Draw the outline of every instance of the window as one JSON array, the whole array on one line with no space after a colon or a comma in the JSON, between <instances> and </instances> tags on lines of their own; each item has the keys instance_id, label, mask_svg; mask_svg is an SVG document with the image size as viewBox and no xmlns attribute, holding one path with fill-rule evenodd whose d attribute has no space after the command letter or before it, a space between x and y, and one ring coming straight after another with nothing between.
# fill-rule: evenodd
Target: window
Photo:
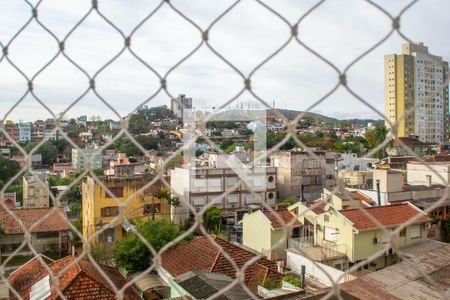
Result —
<instances>
[{"instance_id":1,"label":"window","mask_svg":"<svg viewBox=\"0 0 450 300\"><path fill-rule=\"evenodd\" d=\"M422 237L421 236L421 229L420 225L414 225L409 227L410 235L411 239L418 238Z\"/></svg>"},{"instance_id":2,"label":"window","mask_svg":"<svg viewBox=\"0 0 450 300\"><path fill-rule=\"evenodd\" d=\"M105 197L108 198L112 198L110 194L114 195L115 197L119 198L123 197L123 187L108 187L108 188L110 192L109 194L106 190L105 193Z\"/></svg>"},{"instance_id":3,"label":"window","mask_svg":"<svg viewBox=\"0 0 450 300\"><path fill-rule=\"evenodd\" d=\"M113 206L115 207L105 207L101 209L101 216L104 217L113 217L118 215L119 214L119 210L117 206Z\"/></svg>"},{"instance_id":4,"label":"window","mask_svg":"<svg viewBox=\"0 0 450 300\"><path fill-rule=\"evenodd\" d=\"M101 241L105 243L110 243L115 241L115 229L113 228L106 228L101 234Z\"/></svg>"},{"instance_id":5,"label":"window","mask_svg":"<svg viewBox=\"0 0 450 300\"><path fill-rule=\"evenodd\" d=\"M399 232L399 236L402 237L406 236L406 228L404 228Z\"/></svg>"},{"instance_id":6,"label":"window","mask_svg":"<svg viewBox=\"0 0 450 300\"><path fill-rule=\"evenodd\" d=\"M143 210L143 214L146 215L150 215L156 213L160 213L161 209L161 205L159 204L146 204L148 205L144 205Z\"/></svg>"},{"instance_id":7,"label":"window","mask_svg":"<svg viewBox=\"0 0 450 300\"><path fill-rule=\"evenodd\" d=\"M333 228L325 227L324 234L324 239L327 241L332 241L332 242L336 241L336 230Z\"/></svg>"},{"instance_id":8,"label":"window","mask_svg":"<svg viewBox=\"0 0 450 300\"><path fill-rule=\"evenodd\" d=\"M274 176L270 176L269 175L268 180L270 183L274 181Z\"/></svg>"},{"instance_id":9,"label":"window","mask_svg":"<svg viewBox=\"0 0 450 300\"><path fill-rule=\"evenodd\" d=\"M58 238L59 236L59 232L38 232L40 233L36 233L36 238L39 239L43 239Z\"/></svg>"},{"instance_id":10,"label":"window","mask_svg":"<svg viewBox=\"0 0 450 300\"><path fill-rule=\"evenodd\" d=\"M324 215L324 222L329 222L329 215Z\"/></svg>"}]
</instances>

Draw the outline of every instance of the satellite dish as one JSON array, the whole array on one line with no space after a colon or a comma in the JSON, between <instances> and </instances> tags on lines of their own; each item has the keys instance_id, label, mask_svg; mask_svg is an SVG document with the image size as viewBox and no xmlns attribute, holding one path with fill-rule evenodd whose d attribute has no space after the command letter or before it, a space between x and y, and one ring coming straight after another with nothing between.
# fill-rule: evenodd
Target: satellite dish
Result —
<instances>
[{"instance_id":1,"label":"satellite dish","mask_svg":"<svg viewBox=\"0 0 450 300\"><path fill-rule=\"evenodd\" d=\"M324 207L324 211L328 211L330 209L330 205L328 204L327 203Z\"/></svg>"}]
</instances>

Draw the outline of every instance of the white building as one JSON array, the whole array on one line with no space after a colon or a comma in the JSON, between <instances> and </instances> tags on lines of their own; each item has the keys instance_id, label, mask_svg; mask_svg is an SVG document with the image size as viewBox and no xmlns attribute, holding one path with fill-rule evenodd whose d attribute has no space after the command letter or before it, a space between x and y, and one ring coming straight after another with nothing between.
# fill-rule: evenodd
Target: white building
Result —
<instances>
[{"instance_id":1,"label":"white building","mask_svg":"<svg viewBox=\"0 0 450 300\"><path fill-rule=\"evenodd\" d=\"M93 169L102 169L102 153L98 149L92 148L86 148L82 149L72 148L72 167L75 169L84 170L88 169L89 161L91 164Z\"/></svg>"},{"instance_id":2,"label":"white building","mask_svg":"<svg viewBox=\"0 0 450 300\"><path fill-rule=\"evenodd\" d=\"M19 130L19 142L23 143L29 141L31 141L32 133L32 123L30 122L19 122L19 126L18 124Z\"/></svg>"},{"instance_id":3,"label":"white building","mask_svg":"<svg viewBox=\"0 0 450 300\"><path fill-rule=\"evenodd\" d=\"M407 183L411 185L424 185L429 186L437 184L448 186L450 183L450 162L423 162L415 161L407 164Z\"/></svg>"},{"instance_id":4,"label":"white building","mask_svg":"<svg viewBox=\"0 0 450 300\"><path fill-rule=\"evenodd\" d=\"M221 208L223 216L237 216L240 210L242 214L248 211L250 205L256 205L264 203L274 207L277 197L277 190L276 169L273 167L257 167L249 169L243 167L239 172L230 168L192 168L188 169L176 168L171 172L171 191L173 195L179 197L181 202L181 206L172 216L172 220L179 224L183 223L188 219L190 214L188 209L189 205L196 211L200 211L207 203L215 202L214 206ZM226 192L231 191L224 197L220 197Z\"/></svg>"},{"instance_id":5,"label":"white building","mask_svg":"<svg viewBox=\"0 0 450 300\"><path fill-rule=\"evenodd\" d=\"M374 164L379 162L379 159L369 158L362 158L357 156L357 154L353 153L344 153L339 155L338 162L338 172L361 171L368 171L372 169Z\"/></svg>"}]
</instances>

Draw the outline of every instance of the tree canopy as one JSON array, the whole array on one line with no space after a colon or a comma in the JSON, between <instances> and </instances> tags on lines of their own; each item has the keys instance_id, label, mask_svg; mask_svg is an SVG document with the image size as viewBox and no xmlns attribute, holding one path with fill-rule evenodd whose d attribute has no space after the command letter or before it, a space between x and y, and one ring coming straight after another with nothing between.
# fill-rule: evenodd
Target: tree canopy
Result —
<instances>
[{"instance_id":1,"label":"tree canopy","mask_svg":"<svg viewBox=\"0 0 450 300\"><path fill-rule=\"evenodd\" d=\"M3 158L0 157L0 180L4 182L5 183L7 183L9 179L16 175L20 170L20 166L18 162L16 161Z\"/></svg>"},{"instance_id":2,"label":"tree canopy","mask_svg":"<svg viewBox=\"0 0 450 300\"><path fill-rule=\"evenodd\" d=\"M150 262L151 252L143 242L134 234L129 234L121 240L116 243L114 248L114 252L118 266L130 270L142 270L148 268ZM139 234L157 251L183 233L183 231L176 226L173 222L165 219L158 220L150 220L137 227Z\"/></svg>"},{"instance_id":3,"label":"tree canopy","mask_svg":"<svg viewBox=\"0 0 450 300\"><path fill-rule=\"evenodd\" d=\"M37 154L41 154L42 156L42 163L46 165L49 165L57 161L58 150L56 146L50 141L47 141L41 145L37 150L35 153ZM24 150L28 153L29 153L37 146L39 142L32 142L27 144L24 148Z\"/></svg>"},{"instance_id":4,"label":"tree canopy","mask_svg":"<svg viewBox=\"0 0 450 300\"><path fill-rule=\"evenodd\" d=\"M217 207L210 207L210 208L206 210L204 218L205 220L206 227L208 231L214 233L218 233L220 232L221 214L221 210Z\"/></svg>"}]
</instances>

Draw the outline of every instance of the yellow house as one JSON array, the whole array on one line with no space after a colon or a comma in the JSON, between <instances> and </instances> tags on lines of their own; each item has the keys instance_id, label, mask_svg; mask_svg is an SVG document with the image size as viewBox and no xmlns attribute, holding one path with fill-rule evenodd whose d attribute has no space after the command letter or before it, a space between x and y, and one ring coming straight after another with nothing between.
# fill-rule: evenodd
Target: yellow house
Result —
<instances>
[{"instance_id":1,"label":"yellow house","mask_svg":"<svg viewBox=\"0 0 450 300\"><path fill-rule=\"evenodd\" d=\"M325 188L324 187L321 199L307 202L298 202L289 206L287 209L292 213L297 216L298 220L303 224L302 232L300 234L301 237L310 238L310 243L314 243L313 236L314 238L315 226L317 217L332 207L338 210L358 208L361 207L370 207L372 200L360 194L356 191L350 192L335 191Z\"/></svg>"},{"instance_id":2,"label":"yellow house","mask_svg":"<svg viewBox=\"0 0 450 300\"><path fill-rule=\"evenodd\" d=\"M331 208L317 217L316 222L315 242L314 246L318 246L336 251L345 255L348 261L348 266L339 262L339 266L334 266L344 270L352 265L368 258L382 249L389 243L390 234L386 234L383 230L384 227L389 233L416 215L420 215L419 219L404 229L398 234L393 236L391 245L396 247L390 248L385 254L363 268L371 270L375 270L383 268L400 261L395 252L395 248L427 239L427 227L430 220L425 213L410 203L403 203L383 206L364 208L364 211L377 220L383 226L381 227L370 219L361 209L338 210Z\"/></svg>"},{"instance_id":3,"label":"yellow house","mask_svg":"<svg viewBox=\"0 0 450 300\"><path fill-rule=\"evenodd\" d=\"M162 189L163 185L159 181L147 188L141 191L140 190L153 179L152 175L146 174L132 175L117 177L105 176L100 178L103 184L109 189L110 194L97 182L91 177L87 177L82 186L83 233L84 240L98 241L108 243L116 241L122 238L130 229L133 223L139 219L143 221L150 219L170 218L170 204L164 199L157 198L155 194ZM123 210L123 218L113 221L119 214L119 210ZM100 235L94 235L99 229L104 229ZM126 202L125 206L120 205ZM112 198L112 193L116 198Z\"/></svg>"},{"instance_id":4,"label":"yellow house","mask_svg":"<svg viewBox=\"0 0 450 300\"><path fill-rule=\"evenodd\" d=\"M266 210L258 210L252 213L244 215L242 223L243 223L243 230L242 241L243 245L255 250L258 252L266 254L270 258L275 253L271 250L274 246L276 252L277 249L286 249L288 245L288 239L282 242L279 241L284 238L286 224L292 225L292 237L298 237L300 233L300 228L302 224L297 219L288 209L280 209L273 212Z\"/></svg>"}]
</instances>

